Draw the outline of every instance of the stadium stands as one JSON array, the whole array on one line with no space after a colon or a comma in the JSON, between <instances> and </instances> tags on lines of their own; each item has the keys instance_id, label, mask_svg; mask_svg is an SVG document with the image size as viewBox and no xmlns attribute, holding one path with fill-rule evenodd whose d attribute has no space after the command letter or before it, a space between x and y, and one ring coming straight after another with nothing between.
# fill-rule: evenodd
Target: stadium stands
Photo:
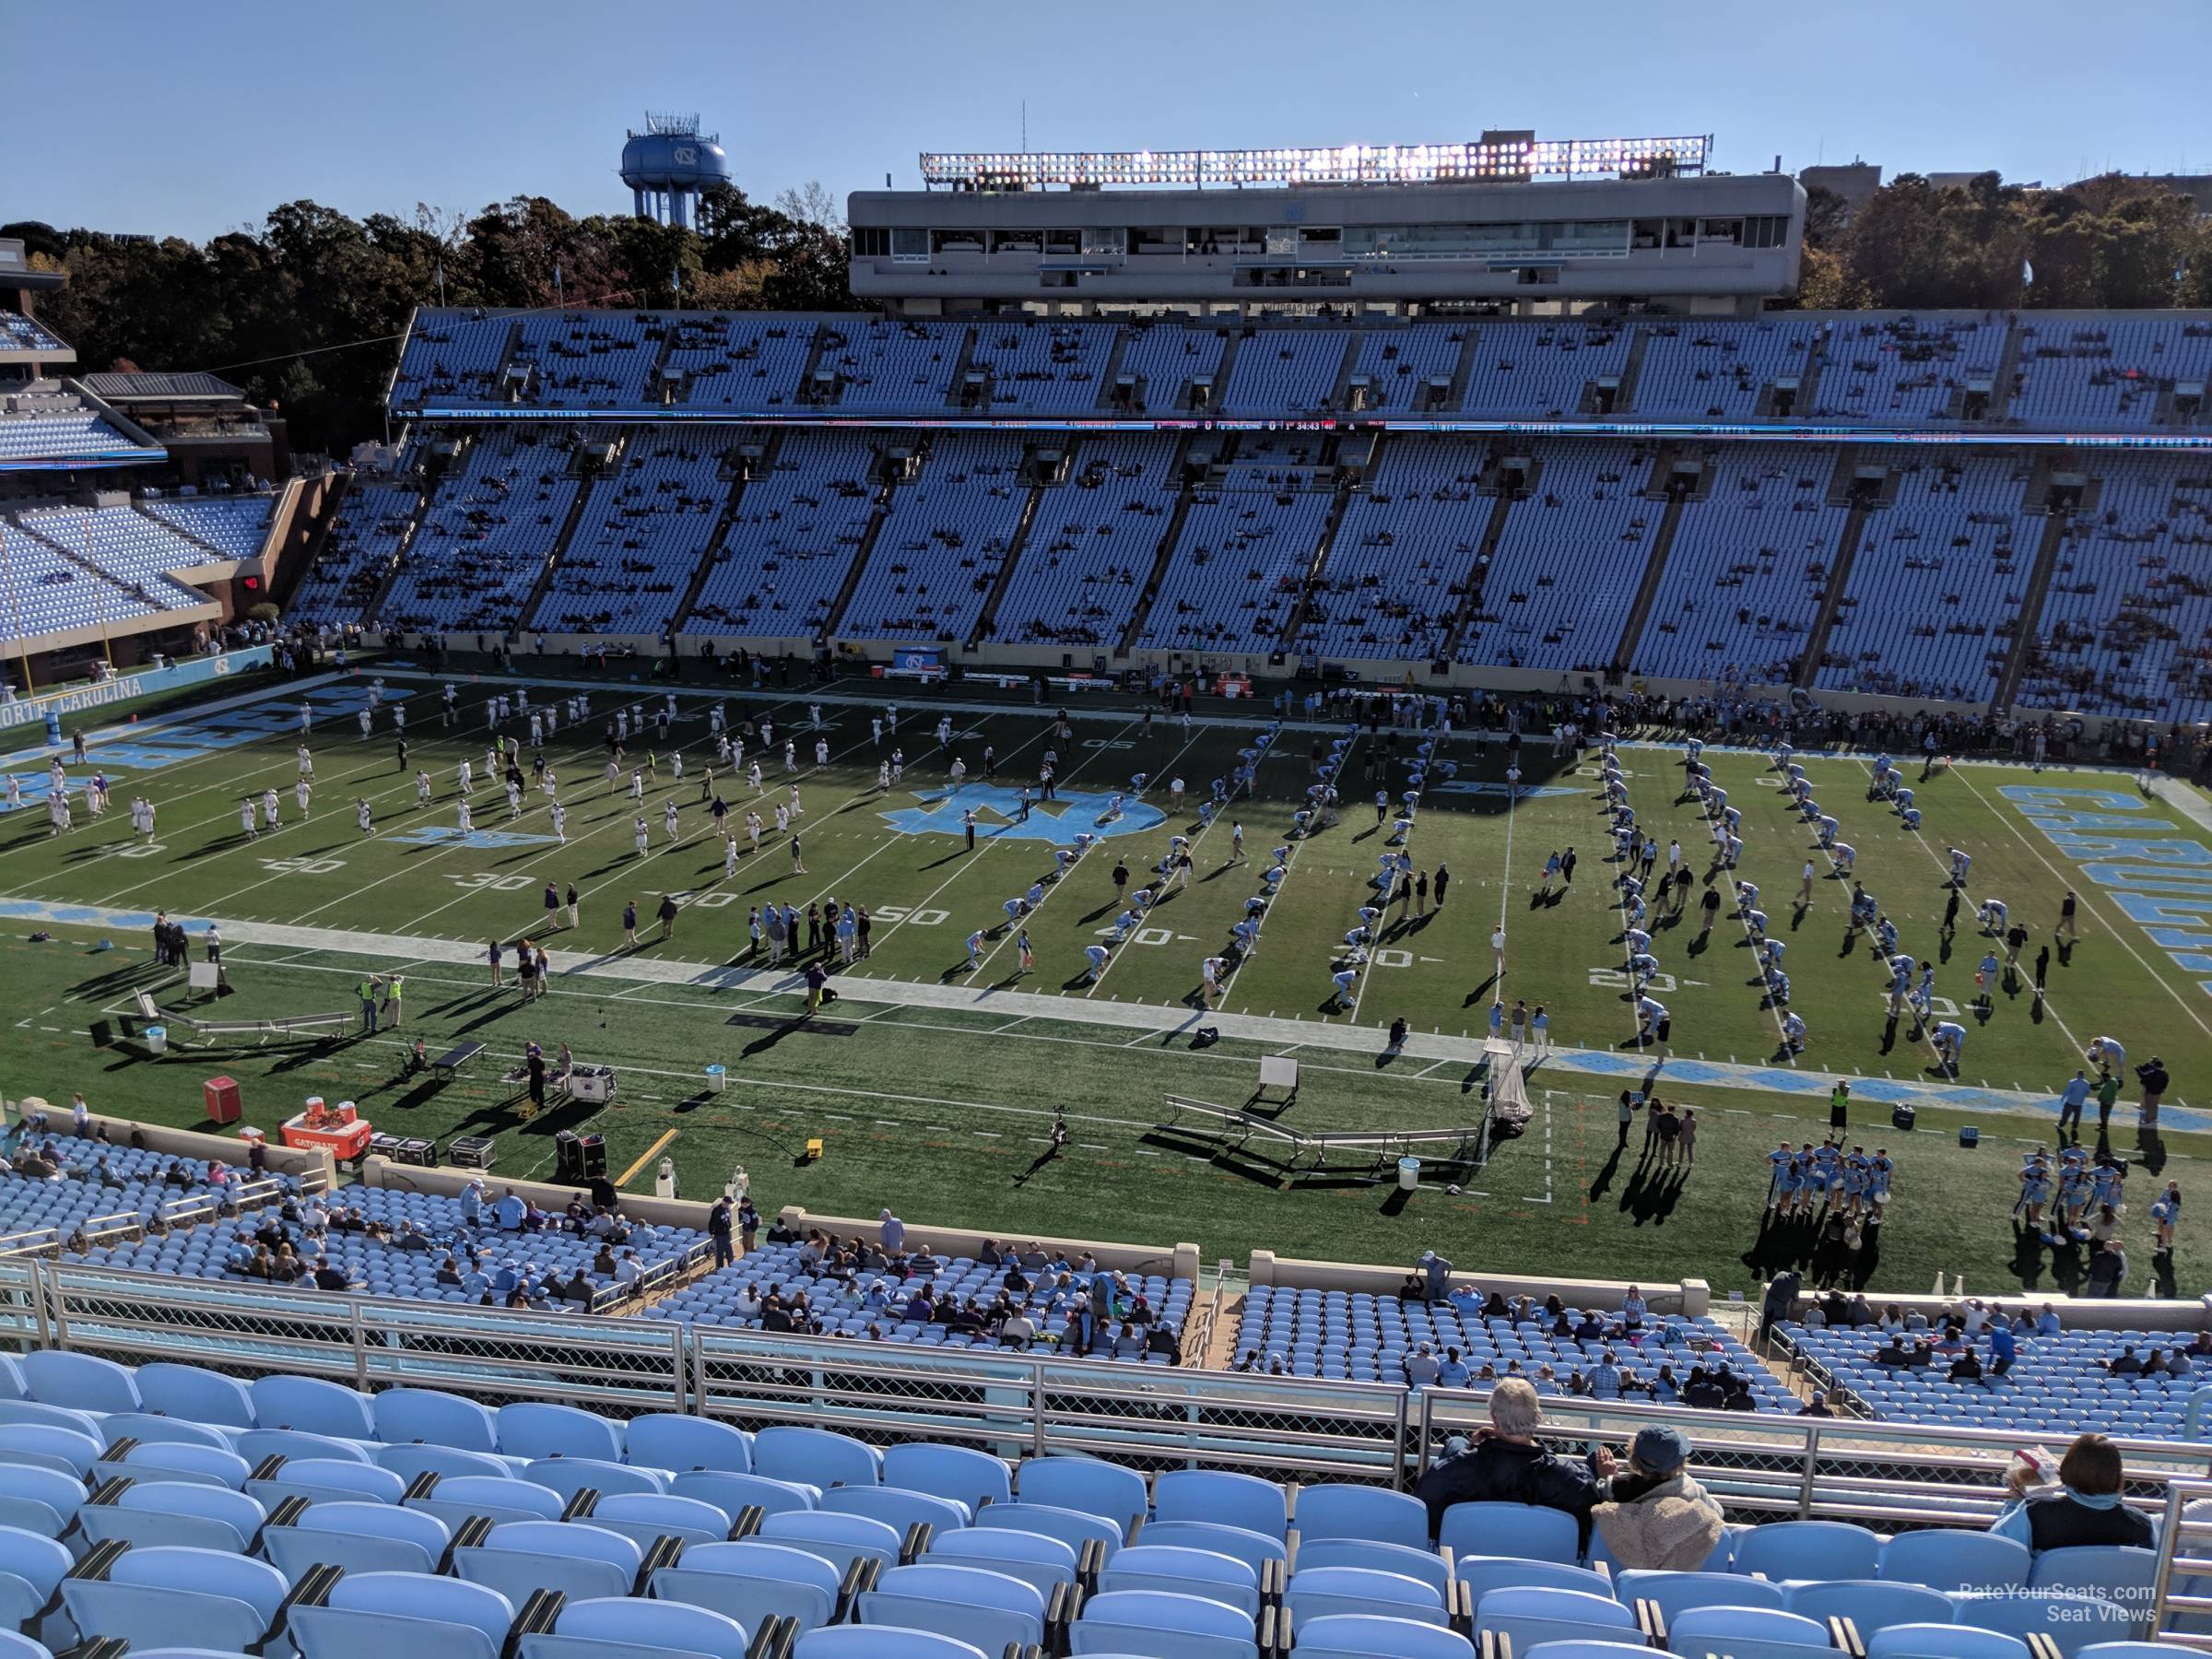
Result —
<instances>
[{"instance_id":1,"label":"stadium stands","mask_svg":"<svg viewBox=\"0 0 2212 1659\"><path fill-rule=\"evenodd\" d=\"M1586 389L1600 380L1618 377L1625 371L1633 342L1632 331L1615 324L1557 323L1523 325L1482 325L1467 351L1468 371L1462 413L1551 420L1570 418L1582 412Z\"/></svg>"},{"instance_id":2,"label":"stadium stands","mask_svg":"<svg viewBox=\"0 0 2212 1659\"><path fill-rule=\"evenodd\" d=\"M8 557L0 575L7 604L0 611L0 627L7 638L36 639L42 635L115 625L125 620L188 611L209 605L206 596L161 573L110 578L23 524L26 513L6 523ZM141 518L150 537L164 534ZM207 556L201 550L196 559L205 563Z\"/></svg>"},{"instance_id":3,"label":"stadium stands","mask_svg":"<svg viewBox=\"0 0 2212 1659\"><path fill-rule=\"evenodd\" d=\"M1899 460L1899 497L1889 509L1870 516L1815 682L1817 687L1975 702L1992 696L2016 629L2045 521L2023 509L2030 465L2005 458L1969 454Z\"/></svg>"},{"instance_id":4,"label":"stadium stands","mask_svg":"<svg viewBox=\"0 0 2212 1659\"><path fill-rule=\"evenodd\" d=\"M2099 431L2148 429L2171 412L2168 397L2177 383L2202 385L2212 377L2212 321L2146 314L2114 314L2086 318L2044 320L2030 314L2019 322L2020 347L2009 418L2020 427Z\"/></svg>"},{"instance_id":5,"label":"stadium stands","mask_svg":"<svg viewBox=\"0 0 2212 1659\"><path fill-rule=\"evenodd\" d=\"M143 512L209 547L222 559L241 560L261 556L276 500L273 495L254 494L236 497L206 497L193 499L149 499L141 503Z\"/></svg>"},{"instance_id":6,"label":"stadium stands","mask_svg":"<svg viewBox=\"0 0 2212 1659\"><path fill-rule=\"evenodd\" d=\"M533 623L539 629L570 633L661 634L671 622L688 579L707 549L730 487L723 477L724 434L638 429L630 434L617 469L592 484L578 524L536 609Z\"/></svg>"},{"instance_id":7,"label":"stadium stands","mask_svg":"<svg viewBox=\"0 0 2212 1659\"><path fill-rule=\"evenodd\" d=\"M1968 391L1976 386L1991 389L2006 346L2009 323L2001 313L1988 313L1876 314L1831 319L1811 413L1815 418L1865 423L1923 426L1963 419Z\"/></svg>"},{"instance_id":8,"label":"stadium stands","mask_svg":"<svg viewBox=\"0 0 2212 1659\"><path fill-rule=\"evenodd\" d=\"M1748 421L1771 413L1763 405L1766 389L1784 381L1802 382L1808 374L1828 325L1811 319L1784 317L1748 323L1724 321L1651 324L1645 329L1646 344L1635 387L1634 404L1639 409L1669 411L1710 419Z\"/></svg>"},{"instance_id":9,"label":"stadium stands","mask_svg":"<svg viewBox=\"0 0 2212 1659\"><path fill-rule=\"evenodd\" d=\"M1781 451L1729 446L1709 458L1706 498L1686 511L1673 539L1664 573L1632 660L1635 672L1666 677L1712 680L1725 677L1754 684L1790 684L1809 641L1849 513L1827 500L1836 454L1824 446Z\"/></svg>"},{"instance_id":10,"label":"stadium stands","mask_svg":"<svg viewBox=\"0 0 2212 1659\"><path fill-rule=\"evenodd\" d=\"M694 635L721 632L813 638L821 633L877 509L876 447L866 433L792 431L776 439L771 469L746 483L714 563L681 630Z\"/></svg>"},{"instance_id":11,"label":"stadium stands","mask_svg":"<svg viewBox=\"0 0 2212 1659\"><path fill-rule=\"evenodd\" d=\"M571 457L559 444L539 441L535 433L477 435L457 468L441 478L378 619L404 629L507 629L515 626L524 602L541 576L581 485L568 471Z\"/></svg>"},{"instance_id":12,"label":"stadium stands","mask_svg":"<svg viewBox=\"0 0 2212 1659\"><path fill-rule=\"evenodd\" d=\"M14 516L23 529L97 566L103 573L133 587L157 591L178 603L197 604L202 596L187 589L178 595L167 592L180 584L164 582L171 573L216 564L227 556L161 520L124 505L96 508L57 508L27 510Z\"/></svg>"},{"instance_id":13,"label":"stadium stands","mask_svg":"<svg viewBox=\"0 0 2212 1659\"><path fill-rule=\"evenodd\" d=\"M814 328L802 323L774 316L683 318L674 324L665 368L685 379L684 403L754 406L768 409L789 406L795 397L814 343Z\"/></svg>"},{"instance_id":14,"label":"stadium stands","mask_svg":"<svg viewBox=\"0 0 2212 1659\"><path fill-rule=\"evenodd\" d=\"M307 623L337 625L362 618L382 587L423 497L413 485L369 484L356 486L343 500L317 557L293 594L293 614Z\"/></svg>"},{"instance_id":15,"label":"stadium stands","mask_svg":"<svg viewBox=\"0 0 2212 1659\"><path fill-rule=\"evenodd\" d=\"M1020 473L1025 441L1020 434L953 432L936 438L912 483L900 484L839 628L860 638L964 641L975 624L1001 566L1008 557L1029 503L1030 488Z\"/></svg>"},{"instance_id":16,"label":"stadium stands","mask_svg":"<svg viewBox=\"0 0 2212 1659\"><path fill-rule=\"evenodd\" d=\"M69 350L67 345L38 321L11 310L0 308L0 351L19 350L53 353Z\"/></svg>"},{"instance_id":17,"label":"stadium stands","mask_svg":"<svg viewBox=\"0 0 2212 1659\"><path fill-rule=\"evenodd\" d=\"M1041 323L1032 325L1015 323L978 324L966 372L989 375L991 409L1013 408L1038 415L1079 413L1095 408L1100 404L1104 370L1112 351L1116 328L1109 324Z\"/></svg>"},{"instance_id":18,"label":"stadium stands","mask_svg":"<svg viewBox=\"0 0 2212 1659\"><path fill-rule=\"evenodd\" d=\"M11 1625L47 1653L108 1636L157 1654L183 1624L206 1653L295 1652L309 1659L389 1649L489 1659L507 1650L545 1659L741 1659L771 1627L800 1659L968 1659L1006 1650L1255 1659L1288 1641L1310 1659L1464 1659L1500 1638L1541 1659L1547 1639L1587 1636L1682 1653L1835 1652L2027 1655L1981 1633L2048 1634L2063 1654L2147 1633L2158 1552L2125 1547L2043 1551L1955 1526L1885 1535L1840 1520L1732 1524L1698 1571L1623 1570L1598 1535L1584 1553L1573 1516L1512 1502L1448 1503L1440 1519L1405 1491L1178 1465L1152 1476L1088 1456L1003 1457L962 1444L905 1440L888 1446L770 1416L751 1429L659 1409L621 1417L527 1399L492 1406L428 1386L365 1390L259 1367L251 1380L166 1360L131 1368L83 1353L41 1348L0 1362L0 1585Z\"/></svg>"},{"instance_id":19,"label":"stadium stands","mask_svg":"<svg viewBox=\"0 0 2212 1659\"><path fill-rule=\"evenodd\" d=\"M158 457L158 452L150 451L115 428L81 397L53 382L34 382L0 392L0 463L19 467L43 463L58 466L88 462L135 461Z\"/></svg>"},{"instance_id":20,"label":"stadium stands","mask_svg":"<svg viewBox=\"0 0 2212 1659\"><path fill-rule=\"evenodd\" d=\"M1163 583L1147 615L1138 644L1158 648L1262 653L1276 650L1320 547L1331 503L1329 493L1273 484L1265 462L1251 462L1233 471L1228 483L1194 491Z\"/></svg>"},{"instance_id":21,"label":"stadium stands","mask_svg":"<svg viewBox=\"0 0 2212 1659\"><path fill-rule=\"evenodd\" d=\"M1082 439L1074 451L1065 483L1043 490L1029 538L993 620L992 636L1006 641L1100 645L1117 642L1128 625L1170 516L1177 485L1170 477L1174 446L1159 437L1135 434Z\"/></svg>"},{"instance_id":22,"label":"stadium stands","mask_svg":"<svg viewBox=\"0 0 2212 1659\"><path fill-rule=\"evenodd\" d=\"M1328 659L1366 658L1425 661L1438 657L1472 573L1491 503L1478 489L1485 455L1481 447L1464 440L1410 436L1391 440L1364 488L1350 496L1298 637L1297 650Z\"/></svg>"}]
</instances>

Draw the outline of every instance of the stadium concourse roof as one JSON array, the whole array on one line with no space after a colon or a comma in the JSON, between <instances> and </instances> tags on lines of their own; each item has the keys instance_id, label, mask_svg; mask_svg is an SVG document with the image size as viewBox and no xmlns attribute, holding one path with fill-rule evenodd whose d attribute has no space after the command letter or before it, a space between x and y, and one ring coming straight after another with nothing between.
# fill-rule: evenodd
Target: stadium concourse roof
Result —
<instances>
[{"instance_id":1,"label":"stadium concourse roof","mask_svg":"<svg viewBox=\"0 0 2212 1659\"><path fill-rule=\"evenodd\" d=\"M238 400L243 397L242 390L211 373L134 371L96 373L81 376L81 383L96 396L112 402L141 400L170 402L191 400Z\"/></svg>"}]
</instances>

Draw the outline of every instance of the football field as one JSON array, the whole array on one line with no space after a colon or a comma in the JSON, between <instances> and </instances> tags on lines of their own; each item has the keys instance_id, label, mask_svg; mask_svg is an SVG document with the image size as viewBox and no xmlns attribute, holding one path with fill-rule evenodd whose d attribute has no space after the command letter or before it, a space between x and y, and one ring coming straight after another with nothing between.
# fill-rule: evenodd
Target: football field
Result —
<instances>
[{"instance_id":1,"label":"football field","mask_svg":"<svg viewBox=\"0 0 2212 1659\"><path fill-rule=\"evenodd\" d=\"M1127 700L1056 711L992 688L663 687L572 672L458 677L450 725L439 677L392 663L366 738L370 673L212 698L103 726L72 780L74 828L49 834L42 747L13 739L25 805L0 818L9 1093L88 1091L100 1108L179 1124L199 1122L198 1077L229 1070L265 1125L334 1090L398 1134L500 1133L502 1174L549 1173L552 1129L590 1122L634 1188L668 1155L695 1195L746 1161L763 1204L1047 1233L1198 1241L1211 1257L1249 1251L1401 1261L1435 1243L1465 1266L1711 1278L1724 1291L1810 1243L1759 1222L1772 1142L1820 1138L1832 1077L1856 1080L1853 1139L1888 1145L1901 1170L1879 1257L1853 1270L1877 1288L1922 1288L1939 1267L1985 1287L2057 1288L2077 1265L2006 1225L2021 1143L2049 1135L2053 1099L2099 1035L2173 1073L2164 1139L2137 1144L2130 1074L2111 1139L2130 1159L2132 1288L2152 1282L2147 1207L2159 1181L2188 1178L2212 1041L2212 960L2188 947L2212 896L2212 809L2182 783L2149 798L2124 774L1978 764L1905 773L1924 819L1916 834L1868 793L1872 755L1799 759L1904 951L1936 964L1930 1020L1888 1018L1888 968L1846 920L1849 889L1760 754L1707 749L1713 778L1742 814L1742 861L1791 982L1787 1010L1767 992L1733 898L1704 928L1699 897L1728 887L1674 743L1623 742L1618 756L1636 818L1694 872L1686 905L1645 921L1671 1040L1640 1039L1597 762L1525 738L1512 791L1504 745L1462 734L1441 744L1403 845L1430 899L1382 906L1346 997L1335 987L1415 766L1418 734L1291 722L1259 751L1253 788L1208 818L1196 809L1266 727L1266 705L1208 700L1189 723ZM1535 1116L1488 1163L1404 1200L1381 1167L1306 1169L1157 1131L1167 1093L1241 1106L1262 1054L1291 1054L1305 1075L1283 1123L1307 1133L1462 1127L1482 1117L1480 1045L1498 1001L1545 1008L1552 1055L1524 1057ZM135 996L223 1021L348 1009L364 974L399 971L407 980L403 1030L335 1041L144 1050ZM835 970L836 1005L802 1022L794 977L753 950L747 917L769 901L807 910L833 899L871 914L868 955ZM618 1066L618 1100L523 1119L502 1074L531 1040ZM1662 1173L1617 1143L1614 1094L1648 1085L1702 1119L1696 1171ZM527 688L534 709L589 698L541 747L556 791L532 778L527 716L510 717L526 778L518 814L488 771L487 697ZM153 967L147 924L153 912L221 927L228 993L195 1007L180 976ZM486 1042L484 1062L448 1086L396 1075L411 1038ZM1995 897L2031 935L2018 965L1977 982L1980 905ZM604 727L619 708L654 718L675 698L669 737L634 736L610 785ZM526 1006L514 988L512 944L527 936L554 953L549 994ZM2070 885L2080 893L2079 940L2053 952L2040 1001L2030 972ZM718 704L763 775L718 769L708 721ZM1324 777L1341 793L1336 820L1294 836L1291 818ZM1967 1030L1955 1089L1937 1069L1929 1027L1951 1020ZM1134 902L1179 834L1188 841L1190 877ZM1944 930L1951 846L1973 855L1954 928ZM303 700L314 779L304 816L294 798ZM242 831L240 802L272 788L278 823ZM1547 857L1572 847L1576 878L1544 890ZM734 868L706 804L717 793L738 839ZM773 819L797 785L799 860ZM2185 1229L2176 1273L2185 1294L2203 1265ZM1057 798L1020 804L1050 752ZM81 785L105 774L112 806L92 822ZM1201 1009L1202 963L1225 957L1218 998ZM131 831L135 794L157 803L153 838ZM1890 1127L1890 1099L1922 1107L1916 1133ZM1807 1024L1802 1056L1781 1041L1786 1011ZM1228 948L1248 912L1260 925L1255 948ZM1053 1112L1066 1113L1071 1144L1049 1157ZM1402 1017L1414 1039L1388 1055L1382 1032ZM505 987L493 986L487 951L505 946ZM666 939L655 916L665 894L680 907ZM461 761L476 773L463 829Z\"/></svg>"}]
</instances>

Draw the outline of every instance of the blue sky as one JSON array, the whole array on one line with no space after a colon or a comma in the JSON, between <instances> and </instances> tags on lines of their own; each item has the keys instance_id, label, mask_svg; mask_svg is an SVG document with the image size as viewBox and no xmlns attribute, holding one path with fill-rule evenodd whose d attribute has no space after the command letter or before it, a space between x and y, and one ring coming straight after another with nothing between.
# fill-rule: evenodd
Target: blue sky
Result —
<instances>
[{"instance_id":1,"label":"blue sky","mask_svg":"<svg viewBox=\"0 0 2212 1659\"><path fill-rule=\"evenodd\" d=\"M2011 178L2063 182L2087 171L2212 171L2212 124L2201 80L2212 53L2212 5L2204 0L2125 0L2099 11L2050 0L1872 0L1821 7L1723 0L1679 7L1596 0L1534 6L1414 0L1077 5L1061 0L628 6L560 0L411 0L344 7L252 0L9 6L10 76L0 218L198 238L257 220L273 204L305 195L352 213L411 213L417 202L465 210L524 191L586 213L628 206L614 172L624 133L649 108L700 111L731 152L741 186L758 195L816 178L839 194L892 180L911 187L920 149L1016 147L1026 98L1031 147L1218 147L1473 138L1483 127L1532 127L1551 137L1713 133L1719 166L1743 171L1865 158L1894 172L1995 167Z\"/></svg>"}]
</instances>

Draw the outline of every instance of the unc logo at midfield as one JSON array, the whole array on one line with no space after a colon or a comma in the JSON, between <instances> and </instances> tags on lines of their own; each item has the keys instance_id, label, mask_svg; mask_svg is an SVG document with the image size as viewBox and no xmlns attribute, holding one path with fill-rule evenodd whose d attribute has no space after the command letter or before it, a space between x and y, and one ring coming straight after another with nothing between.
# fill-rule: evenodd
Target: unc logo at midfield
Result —
<instances>
[{"instance_id":1,"label":"unc logo at midfield","mask_svg":"<svg viewBox=\"0 0 2212 1659\"><path fill-rule=\"evenodd\" d=\"M922 796L920 806L883 812L880 816L901 834L963 834L962 812L971 808L977 813L979 833L1058 844L1084 832L1107 837L1132 834L1154 829L1166 819L1163 811L1134 799L1124 801L1118 818L1101 824L1112 798L1111 793L1064 793L1052 802L1038 801L1033 791L1029 821L1021 823L1018 791L1002 785L966 783L959 788Z\"/></svg>"}]
</instances>

